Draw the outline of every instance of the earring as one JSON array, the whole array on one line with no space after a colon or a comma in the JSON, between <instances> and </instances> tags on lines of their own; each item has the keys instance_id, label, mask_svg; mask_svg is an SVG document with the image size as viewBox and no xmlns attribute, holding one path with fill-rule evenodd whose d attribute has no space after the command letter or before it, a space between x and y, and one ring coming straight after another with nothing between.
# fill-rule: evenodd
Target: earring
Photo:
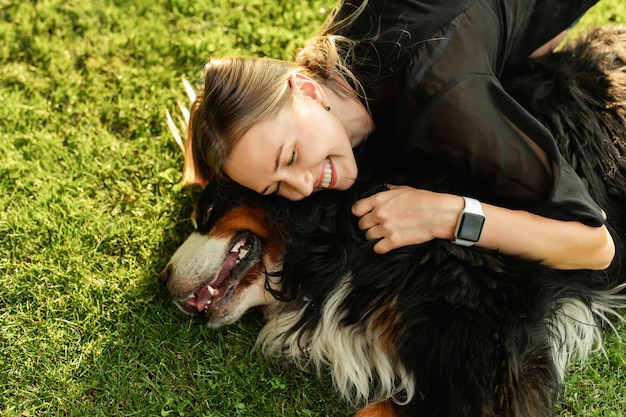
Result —
<instances>
[{"instance_id":1,"label":"earring","mask_svg":"<svg viewBox=\"0 0 626 417\"><path fill-rule=\"evenodd\" d=\"M323 102L321 103L323 107L324 107L326 111L330 111L331 109L331 107L325 104L327 103Z\"/></svg>"}]
</instances>

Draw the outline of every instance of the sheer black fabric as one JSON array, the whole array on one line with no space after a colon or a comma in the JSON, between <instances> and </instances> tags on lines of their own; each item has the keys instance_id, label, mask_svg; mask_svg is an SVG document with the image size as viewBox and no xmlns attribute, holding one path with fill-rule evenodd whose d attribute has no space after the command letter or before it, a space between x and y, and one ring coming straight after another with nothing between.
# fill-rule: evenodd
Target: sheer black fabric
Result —
<instances>
[{"instance_id":1,"label":"sheer black fabric","mask_svg":"<svg viewBox=\"0 0 626 417\"><path fill-rule=\"evenodd\" d=\"M548 217L563 220L577 220L589 225L599 226L604 223L603 212L590 196L584 184L561 155L550 132L519 104L502 88L499 79L536 49L568 27L596 1L550 0L462 0L456 1L372 0L364 14L344 34L354 39L364 39L357 52L363 59L353 66L355 73L368 89L369 103L377 128L370 142L382 141L400 153L413 152L431 155L481 185L489 193L481 197L490 202L507 207L524 209ZM343 5L347 13L355 4ZM367 152L367 142L362 151Z\"/></svg>"}]
</instances>

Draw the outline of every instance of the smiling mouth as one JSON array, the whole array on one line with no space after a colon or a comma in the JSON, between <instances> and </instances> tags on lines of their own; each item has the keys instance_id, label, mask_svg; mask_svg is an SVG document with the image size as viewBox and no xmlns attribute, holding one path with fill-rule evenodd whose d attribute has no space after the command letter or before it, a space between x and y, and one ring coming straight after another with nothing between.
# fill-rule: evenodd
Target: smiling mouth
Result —
<instances>
[{"instance_id":1,"label":"smiling mouth","mask_svg":"<svg viewBox=\"0 0 626 417\"><path fill-rule=\"evenodd\" d=\"M325 158L324 164L319 183L318 188L323 189L329 189L333 188L336 184L337 180L337 176L335 170L334 172L334 167L330 158Z\"/></svg>"},{"instance_id":2,"label":"smiling mouth","mask_svg":"<svg viewBox=\"0 0 626 417\"><path fill-rule=\"evenodd\" d=\"M219 302L228 300L244 275L261 261L260 256L260 244L257 237L248 232L243 232L233 239L231 248L227 254L221 266L212 278L185 299L176 301L183 310L191 314L199 314L207 311L212 307Z\"/></svg>"}]
</instances>

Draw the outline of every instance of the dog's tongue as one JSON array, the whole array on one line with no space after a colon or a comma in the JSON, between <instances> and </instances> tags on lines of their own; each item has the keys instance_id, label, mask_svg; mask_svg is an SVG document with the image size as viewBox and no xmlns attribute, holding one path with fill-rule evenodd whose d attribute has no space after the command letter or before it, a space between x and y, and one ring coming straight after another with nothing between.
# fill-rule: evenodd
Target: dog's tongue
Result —
<instances>
[{"instance_id":1,"label":"dog's tongue","mask_svg":"<svg viewBox=\"0 0 626 417\"><path fill-rule=\"evenodd\" d=\"M239 255L239 252L231 252L227 258L224 261L216 275L209 285L204 286L196 295L195 300L194 300L196 309L200 312L204 311L208 302L215 296L219 294L219 291L215 288L225 280L237 263ZM211 285L212 289L208 290Z\"/></svg>"}]
</instances>

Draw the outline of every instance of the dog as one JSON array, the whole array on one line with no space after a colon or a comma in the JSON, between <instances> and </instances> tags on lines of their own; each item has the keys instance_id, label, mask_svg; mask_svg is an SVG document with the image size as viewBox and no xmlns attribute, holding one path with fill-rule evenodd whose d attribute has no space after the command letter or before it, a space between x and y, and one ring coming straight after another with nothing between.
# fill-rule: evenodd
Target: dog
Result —
<instances>
[{"instance_id":1,"label":"dog","mask_svg":"<svg viewBox=\"0 0 626 417\"><path fill-rule=\"evenodd\" d=\"M587 183L594 198L605 210L619 253L609 271L556 271L537 263L476 247L468 248L439 240L398 249L381 256L373 252L373 243L365 239L349 209L356 200L381 190L387 181L438 190L451 179L442 173L441 181L415 181L415 176L406 177L400 172L383 178L362 176L349 191L324 191L296 203L259 195L233 184L215 181L202 192L193 215L195 230L174 254L158 278L181 311L204 318L211 328L231 324L252 308L262 308L266 319L257 343L266 355L280 355L300 365L330 370L336 390L348 401L361 408L354 417L458 416L538 417L552 415L562 387L566 366L573 355L583 358L595 348L602 348L602 332L626 305L621 267L625 253L620 247L626 236L626 34L625 28L596 30L557 53L529 63L533 68L511 75L504 84L509 91L552 131L565 157Z\"/></svg>"}]
</instances>

